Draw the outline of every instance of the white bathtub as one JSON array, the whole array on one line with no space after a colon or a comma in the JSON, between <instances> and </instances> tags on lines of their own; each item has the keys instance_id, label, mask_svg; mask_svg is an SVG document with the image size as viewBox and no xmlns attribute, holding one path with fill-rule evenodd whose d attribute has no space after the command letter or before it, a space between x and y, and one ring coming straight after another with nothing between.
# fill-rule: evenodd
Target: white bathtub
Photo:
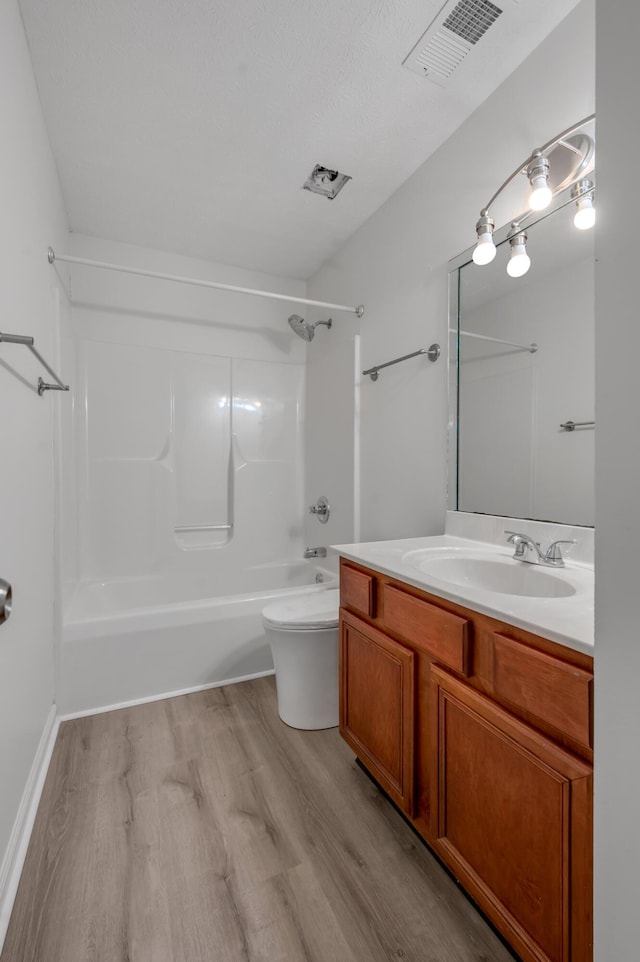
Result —
<instances>
[{"instance_id":1,"label":"white bathtub","mask_svg":"<svg viewBox=\"0 0 640 962\"><path fill-rule=\"evenodd\" d=\"M337 585L337 575L310 562L258 566L243 575L241 592L232 593L223 576L210 581L200 576L176 578L149 578L79 584L65 612L61 642L59 710L63 715L102 709L237 680L271 672L274 666L261 622L261 611L273 598L322 590ZM319 574L324 582L315 583Z\"/></svg>"}]
</instances>

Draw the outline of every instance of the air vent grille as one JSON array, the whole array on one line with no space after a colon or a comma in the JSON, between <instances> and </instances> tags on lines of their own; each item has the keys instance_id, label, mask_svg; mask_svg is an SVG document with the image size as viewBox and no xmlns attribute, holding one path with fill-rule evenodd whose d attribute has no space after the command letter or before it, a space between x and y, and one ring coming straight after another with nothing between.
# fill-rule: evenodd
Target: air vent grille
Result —
<instances>
[{"instance_id":1,"label":"air vent grille","mask_svg":"<svg viewBox=\"0 0 640 962\"><path fill-rule=\"evenodd\" d=\"M445 20L443 26L463 39L473 44L478 41L503 11L488 0L460 0Z\"/></svg>"},{"instance_id":2,"label":"air vent grille","mask_svg":"<svg viewBox=\"0 0 640 962\"><path fill-rule=\"evenodd\" d=\"M470 47L457 41L455 37L447 35L443 30L433 36L427 45L418 55L415 59L417 64L421 66L424 74L437 82L442 82L447 80L469 52Z\"/></svg>"},{"instance_id":3,"label":"air vent grille","mask_svg":"<svg viewBox=\"0 0 640 962\"><path fill-rule=\"evenodd\" d=\"M427 78L444 87L452 75L478 42L504 11L488 0L450 0L422 36L403 63L406 68Z\"/></svg>"}]
</instances>

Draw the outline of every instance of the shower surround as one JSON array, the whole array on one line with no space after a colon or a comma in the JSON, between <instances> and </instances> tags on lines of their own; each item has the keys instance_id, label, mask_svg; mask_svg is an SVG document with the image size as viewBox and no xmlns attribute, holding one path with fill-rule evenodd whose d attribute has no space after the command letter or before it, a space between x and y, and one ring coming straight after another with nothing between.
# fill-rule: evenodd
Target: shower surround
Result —
<instances>
[{"instance_id":1,"label":"shower surround","mask_svg":"<svg viewBox=\"0 0 640 962\"><path fill-rule=\"evenodd\" d=\"M74 265L71 272L71 330L63 342L64 369L73 391L73 403L63 410L61 429L62 609L60 668L60 710L69 713L269 671L273 667L258 616L270 594L290 590L315 590L316 567L302 562L304 381L305 345L290 332L282 303ZM75 235L71 252L76 256L305 296L305 284Z\"/></svg>"}]
</instances>

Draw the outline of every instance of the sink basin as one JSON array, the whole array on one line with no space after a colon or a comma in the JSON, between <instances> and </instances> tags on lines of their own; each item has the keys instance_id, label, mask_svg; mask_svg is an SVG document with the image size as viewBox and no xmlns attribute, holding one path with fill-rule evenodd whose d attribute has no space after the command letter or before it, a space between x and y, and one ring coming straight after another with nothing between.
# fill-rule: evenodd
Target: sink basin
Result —
<instances>
[{"instance_id":1,"label":"sink basin","mask_svg":"<svg viewBox=\"0 0 640 962\"><path fill-rule=\"evenodd\" d=\"M543 569L539 566L515 561L511 558L466 557L427 556L427 552L411 552L403 559L429 577L458 586L517 596L545 598L559 598L573 596L576 592L574 586L560 574Z\"/></svg>"}]
</instances>

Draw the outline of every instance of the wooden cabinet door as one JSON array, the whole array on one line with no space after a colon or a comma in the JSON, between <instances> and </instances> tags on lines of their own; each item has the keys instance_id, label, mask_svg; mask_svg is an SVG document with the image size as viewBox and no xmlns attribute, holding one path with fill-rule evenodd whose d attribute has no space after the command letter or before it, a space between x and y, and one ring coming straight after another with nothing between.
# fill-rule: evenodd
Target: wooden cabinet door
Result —
<instances>
[{"instance_id":1,"label":"wooden cabinet door","mask_svg":"<svg viewBox=\"0 0 640 962\"><path fill-rule=\"evenodd\" d=\"M523 959L539 962L586 962L591 956L591 908L590 767L443 669L432 668L433 782L432 829L436 837L434 848Z\"/></svg>"},{"instance_id":2,"label":"wooden cabinet door","mask_svg":"<svg viewBox=\"0 0 640 962\"><path fill-rule=\"evenodd\" d=\"M414 654L406 647L394 641L381 632L341 610L340 635L340 733L381 786L404 812L412 816L414 800L414 722L415 700L414 677Z\"/></svg>"}]
</instances>

